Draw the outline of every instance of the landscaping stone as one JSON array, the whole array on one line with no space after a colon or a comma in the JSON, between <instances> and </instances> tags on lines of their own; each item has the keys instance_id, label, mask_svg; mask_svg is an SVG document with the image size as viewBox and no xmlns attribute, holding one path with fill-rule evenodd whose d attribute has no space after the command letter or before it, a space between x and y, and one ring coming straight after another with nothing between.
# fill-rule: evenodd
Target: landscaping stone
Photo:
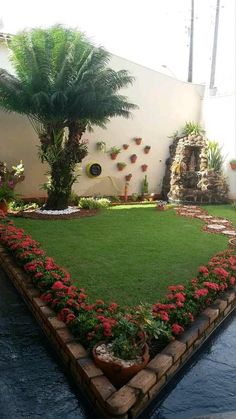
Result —
<instances>
[{"instance_id":1,"label":"landscaping stone","mask_svg":"<svg viewBox=\"0 0 236 419\"><path fill-rule=\"evenodd\" d=\"M156 374L152 371L145 368L139 372L129 381L128 385L131 387L133 387L140 390L142 394L146 394L149 390L156 382Z\"/></svg>"},{"instance_id":2,"label":"landscaping stone","mask_svg":"<svg viewBox=\"0 0 236 419\"><path fill-rule=\"evenodd\" d=\"M220 230L224 230L225 228L225 226L218 224L210 224L206 226L208 229L217 230L215 231Z\"/></svg>"},{"instance_id":3,"label":"landscaping stone","mask_svg":"<svg viewBox=\"0 0 236 419\"><path fill-rule=\"evenodd\" d=\"M222 233L226 235L235 236L236 236L236 231L232 230L223 230Z\"/></svg>"},{"instance_id":4,"label":"landscaping stone","mask_svg":"<svg viewBox=\"0 0 236 419\"><path fill-rule=\"evenodd\" d=\"M158 380L165 374L168 369L172 366L173 362L172 356L170 355L165 354L161 353L162 354L157 355L148 363L147 368L154 370L157 375Z\"/></svg>"}]
</instances>

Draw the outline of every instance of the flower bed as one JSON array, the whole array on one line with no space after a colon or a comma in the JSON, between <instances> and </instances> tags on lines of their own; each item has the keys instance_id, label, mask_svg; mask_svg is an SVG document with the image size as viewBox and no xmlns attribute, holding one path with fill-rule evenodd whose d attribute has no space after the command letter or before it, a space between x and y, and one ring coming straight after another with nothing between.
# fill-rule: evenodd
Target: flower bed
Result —
<instances>
[{"instance_id":1,"label":"flower bed","mask_svg":"<svg viewBox=\"0 0 236 419\"><path fill-rule=\"evenodd\" d=\"M162 384L157 383L151 370L160 369L160 365L169 372L169 377L181 364L176 365L177 358L186 354L188 338L184 341L187 332L183 333L200 313L228 289L235 285L236 263L235 251L231 249L217 255L211 259L207 266L200 267L198 275L186 286L181 285L169 286L167 297L151 306L143 305L133 308L120 308L116 303L106 304L101 300L91 302L83 289L79 289L71 285L69 273L55 263L53 259L46 256L40 245L21 229L15 227L12 222L3 217L0 226L0 239L3 245L18 263L30 277L33 284L39 291L42 304L49 304L57 314L58 321L66 324L73 333L74 337L90 351L98 341L102 340L109 341L116 339L119 352L119 343L124 349L124 342L134 345L127 349L135 351L137 342L134 338L134 333L138 335L141 330L150 346L153 360L148 364L148 373L146 368L138 374L146 374L146 380L149 376L149 387L156 387L160 389L165 382L159 374ZM135 376L128 384L114 394L121 394L126 387L126 397L130 389L138 385ZM214 322L217 316L213 313L220 311L209 308L208 310ZM194 342L199 336L199 327L196 334L189 336ZM176 351L172 356L168 351L174 346ZM226 309L227 305L221 303L222 310ZM167 363L164 368L162 364L166 359ZM170 339L175 340L167 346ZM158 355L165 345L167 347ZM153 390L152 394L155 395L157 390ZM210 326L208 320L206 326ZM133 400L132 404L137 401Z\"/></svg>"}]
</instances>

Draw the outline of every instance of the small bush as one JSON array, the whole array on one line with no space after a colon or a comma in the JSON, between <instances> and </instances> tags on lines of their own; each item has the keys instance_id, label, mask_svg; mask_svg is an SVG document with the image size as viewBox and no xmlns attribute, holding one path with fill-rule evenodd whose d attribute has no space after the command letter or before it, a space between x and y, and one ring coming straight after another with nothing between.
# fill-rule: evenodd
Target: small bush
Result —
<instances>
[{"instance_id":1,"label":"small bush","mask_svg":"<svg viewBox=\"0 0 236 419\"><path fill-rule=\"evenodd\" d=\"M85 198L87 197L82 197L79 202L79 207L83 209L95 209L106 208L110 205L110 201L106 198L94 199L96 198L91 197Z\"/></svg>"}]
</instances>

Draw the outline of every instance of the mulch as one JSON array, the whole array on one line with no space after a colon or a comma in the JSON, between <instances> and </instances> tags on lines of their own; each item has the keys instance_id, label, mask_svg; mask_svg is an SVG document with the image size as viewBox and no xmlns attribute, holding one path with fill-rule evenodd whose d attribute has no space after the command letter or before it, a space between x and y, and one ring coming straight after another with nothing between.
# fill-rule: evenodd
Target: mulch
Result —
<instances>
[{"instance_id":1,"label":"mulch","mask_svg":"<svg viewBox=\"0 0 236 419\"><path fill-rule=\"evenodd\" d=\"M93 216L98 214L100 210L98 209L81 209L77 212L71 213L72 214L54 215L45 214L38 213L35 211L29 210L31 211L12 212L7 213L12 216L17 217L32 219L49 220L61 220L76 219L84 217L88 217Z\"/></svg>"}]
</instances>

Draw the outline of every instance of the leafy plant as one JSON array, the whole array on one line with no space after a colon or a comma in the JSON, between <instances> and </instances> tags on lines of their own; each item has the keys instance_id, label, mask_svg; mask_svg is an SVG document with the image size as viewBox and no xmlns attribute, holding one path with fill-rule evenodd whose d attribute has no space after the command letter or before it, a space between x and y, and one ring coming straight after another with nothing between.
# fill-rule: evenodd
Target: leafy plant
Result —
<instances>
[{"instance_id":1,"label":"leafy plant","mask_svg":"<svg viewBox=\"0 0 236 419\"><path fill-rule=\"evenodd\" d=\"M101 152L106 152L106 142L104 141L100 141L96 143L97 149L98 150L103 151Z\"/></svg>"},{"instance_id":2,"label":"leafy plant","mask_svg":"<svg viewBox=\"0 0 236 419\"><path fill-rule=\"evenodd\" d=\"M143 183L143 187L142 190L143 194L148 194L149 190L149 186L147 178L147 175L145 175Z\"/></svg>"},{"instance_id":3,"label":"leafy plant","mask_svg":"<svg viewBox=\"0 0 236 419\"><path fill-rule=\"evenodd\" d=\"M79 201L79 207L83 209L94 209L107 208L110 204L110 200L106 198L94 199L96 198L90 197L81 197Z\"/></svg>"},{"instance_id":4,"label":"leafy plant","mask_svg":"<svg viewBox=\"0 0 236 419\"><path fill-rule=\"evenodd\" d=\"M138 201L139 197L139 194L137 193L132 193L131 198L132 201L134 202Z\"/></svg>"},{"instance_id":5,"label":"leafy plant","mask_svg":"<svg viewBox=\"0 0 236 419\"><path fill-rule=\"evenodd\" d=\"M80 198L76 192L72 190L71 193L70 197L70 201L73 205L78 206L79 204Z\"/></svg>"},{"instance_id":6,"label":"leafy plant","mask_svg":"<svg viewBox=\"0 0 236 419\"><path fill-rule=\"evenodd\" d=\"M118 147L118 146L114 146L110 148L109 153L112 154L119 154L121 152L121 148Z\"/></svg>"},{"instance_id":7,"label":"leafy plant","mask_svg":"<svg viewBox=\"0 0 236 419\"><path fill-rule=\"evenodd\" d=\"M48 187L48 197L45 209L58 210L67 209L72 187L77 178L74 172L76 164L82 161L88 152L86 142L82 140L83 133L94 125L104 128L110 118L120 116L128 118L131 110L136 108L135 104L130 103L125 96L119 94L119 90L128 86L132 83L133 79L126 70L115 71L107 66L110 56L103 48L94 46L83 33L57 25L47 29L34 29L29 32L25 31L12 37L9 46L11 52L14 75L4 69L0 69L0 107L7 112L16 112L27 115L40 140L40 158L49 164L50 168L51 183Z\"/></svg>"},{"instance_id":8,"label":"leafy plant","mask_svg":"<svg viewBox=\"0 0 236 419\"><path fill-rule=\"evenodd\" d=\"M208 165L208 169L211 169L217 172L221 172L222 171L222 167L224 162L224 158L222 156L222 147L219 146L218 142L214 141L208 141L207 153Z\"/></svg>"},{"instance_id":9,"label":"leafy plant","mask_svg":"<svg viewBox=\"0 0 236 419\"><path fill-rule=\"evenodd\" d=\"M230 163L236 163L236 159L232 159L231 158Z\"/></svg>"},{"instance_id":10,"label":"leafy plant","mask_svg":"<svg viewBox=\"0 0 236 419\"><path fill-rule=\"evenodd\" d=\"M186 122L186 123L183 129L182 134L183 136L192 135L200 135L205 133L205 131L201 126L200 124L192 122Z\"/></svg>"}]
</instances>

